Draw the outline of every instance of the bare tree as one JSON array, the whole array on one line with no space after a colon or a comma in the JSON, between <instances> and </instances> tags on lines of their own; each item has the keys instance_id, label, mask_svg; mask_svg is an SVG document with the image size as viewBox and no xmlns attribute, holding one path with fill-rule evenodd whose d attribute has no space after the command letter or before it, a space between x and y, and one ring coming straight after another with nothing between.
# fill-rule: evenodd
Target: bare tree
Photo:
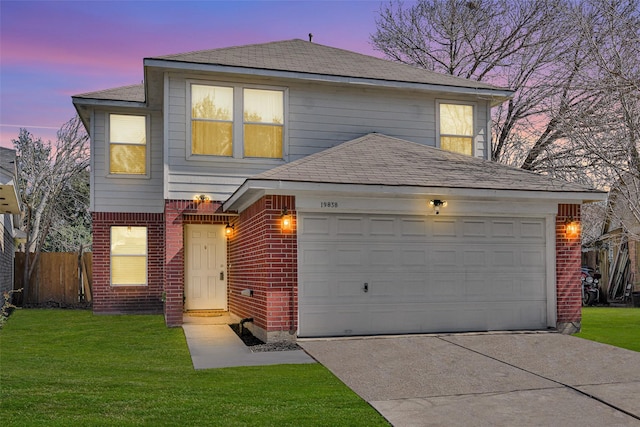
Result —
<instances>
[{"instance_id":1,"label":"bare tree","mask_svg":"<svg viewBox=\"0 0 640 427\"><path fill-rule=\"evenodd\" d=\"M639 0L585 0L574 2L558 0L420 0L407 8L400 2L392 2L381 8L376 31L371 38L374 47L391 59L436 71L507 87L515 91L514 98L493 110L492 160L604 189L622 186L618 200L626 199L628 209L637 216L638 192L632 188L638 181L640 66Z\"/></svg>"},{"instance_id":2,"label":"bare tree","mask_svg":"<svg viewBox=\"0 0 640 427\"><path fill-rule=\"evenodd\" d=\"M630 234L640 238L640 3L636 0L631 1L611 0L603 1L589 0L576 7L573 14L573 19L585 43L585 50L589 63L580 77L583 85L598 95L595 102L587 108L572 113L562 125L571 141L582 150L586 163L593 165L590 170L595 184L611 189L608 223L618 223Z\"/></svg>"},{"instance_id":3,"label":"bare tree","mask_svg":"<svg viewBox=\"0 0 640 427\"><path fill-rule=\"evenodd\" d=\"M17 153L18 176L20 196L25 210L22 227L27 236L24 248L27 255L23 272L24 294L25 302L29 294L29 281L34 270L38 263L40 254L50 229L55 213L66 200L65 187L77 176L89 167L88 137L80 120L77 116L68 122L58 131L55 146L50 142L44 142L39 138L35 138L25 129L20 129L19 138L13 141ZM30 253L34 254L31 261Z\"/></svg>"},{"instance_id":4,"label":"bare tree","mask_svg":"<svg viewBox=\"0 0 640 427\"><path fill-rule=\"evenodd\" d=\"M575 28L558 16L565 16L563 3L558 0L520 1L507 0L419 0L415 5L405 9L402 3L388 5L381 10L376 32L372 37L373 46L391 59L433 70L509 88L516 92L513 99L494 110L494 135L492 143L492 159L536 171L536 160L547 147L562 136L553 115L564 113L572 102L584 101L578 96L572 96L569 91L575 70L567 69L564 59L572 56Z\"/></svg>"}]
</instances>

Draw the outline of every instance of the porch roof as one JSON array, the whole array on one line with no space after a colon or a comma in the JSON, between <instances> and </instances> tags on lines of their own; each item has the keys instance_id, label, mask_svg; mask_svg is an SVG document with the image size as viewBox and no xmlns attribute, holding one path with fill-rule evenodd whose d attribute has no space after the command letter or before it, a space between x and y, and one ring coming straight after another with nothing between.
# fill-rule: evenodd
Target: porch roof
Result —
<instances>
[{"instance_id":1,"label":"porch roof","mask_svg":"<svg viewBox=\"0 0 640 427\"><path fill-rule=\"evenodd\" d=\"M584 201L605 200L606 192L553 178L498 163L451 152L377 133L372 133L298 160L261 173L247 180L224 205L226 210L237 204L239 200L256 191L297 190L347 191L372 193L428 194L433 192L484 197L519 197L560 200L569 198Z\"/></svg>"}]
</instances>

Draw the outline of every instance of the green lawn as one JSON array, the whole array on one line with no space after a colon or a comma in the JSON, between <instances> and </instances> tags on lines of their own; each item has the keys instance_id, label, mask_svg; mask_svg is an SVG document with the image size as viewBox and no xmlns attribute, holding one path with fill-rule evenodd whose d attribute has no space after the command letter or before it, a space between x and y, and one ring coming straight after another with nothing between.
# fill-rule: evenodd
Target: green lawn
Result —
<instances>
[{"instance_id":1,"label":"green lawn","mask_svg":"<svg viewBox=\"0 0 640 427\"><path fill-rule=\"evenodd\" d=\"M580 333L575 335L579 337L636 351L640 351L640 308L622 308L600 307L583 307L582 316L582 328Z\"/></svg>"},{"instance_id":2,"label":"green lawn","mask_svg":"<svg viewBox=\"0 0 640 427\"><path fill-rule=\"evenodd\" d=\"M363 426L388 425L378 413L319 364L231 368L194 371L182 329L165 328L162 316L93 316L90 311L68 310L16 310L0 333L0 419L3 426L58 425L62 426L79 425L130 425L283 426L330 425Z\"/></svg>"}]
</instances>

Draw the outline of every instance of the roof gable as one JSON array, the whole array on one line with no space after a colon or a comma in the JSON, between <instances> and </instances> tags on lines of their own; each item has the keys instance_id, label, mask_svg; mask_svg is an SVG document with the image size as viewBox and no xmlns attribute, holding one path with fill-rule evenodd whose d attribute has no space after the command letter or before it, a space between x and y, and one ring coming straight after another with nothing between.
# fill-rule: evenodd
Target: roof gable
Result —
<instances>
[{"instance_id":1,"label":"roof gable","mask_svg":"<svg viewBox=\"0 0 640 427\"><path fill-rule=\"evenodd\" d=\"M442 150L432 147L376 133L372 133L254 176L252 180L368 185L452 188L498 190L510 190L552 192L585 192L602 193L599 191L498 163Z\"/></svg>"}]
</instances>

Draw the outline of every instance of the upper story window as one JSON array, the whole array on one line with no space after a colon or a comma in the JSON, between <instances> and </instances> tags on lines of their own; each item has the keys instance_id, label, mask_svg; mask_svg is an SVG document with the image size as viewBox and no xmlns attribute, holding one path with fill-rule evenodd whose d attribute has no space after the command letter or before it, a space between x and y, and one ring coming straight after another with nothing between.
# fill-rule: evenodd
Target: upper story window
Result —
<instances>
[{"instance_id":1,"label":"upper story window","mask_svg":"<svg viewBox=\"0 0 640 427\"><path fill-rule=\"evenodd\" d=\"M283 158L283 128L284 120L283 95L281 91L251 89L244 89L244 157Z\"/></svg>"},{"instance_id":2,"label":"upper story window","mask_svg":"<svg viewBox=\"0 0 640 427\"><path fill-rule=\"evenodd\" d=\"M472 105L441 103L439 105L439 118L440 148L446 150L471 156L473 155L473 142L474 132L473 125L474 121Z\"/></svg>"},{"instance_id":3,"label":"upper story window","mask_svg":"<svg viewBox=\"0 0 640 427\"><path fill-rule=\"evenodd\" d=\"M147 171L147 135L146 116L134 115L109 114L109 170L110 174L146 175Z\"/></svg>"},{"instance_id":4,"label":"upper story window","mask_svg":"<svg viewBox=\"0 0 640 427\"><path fill-rule=\"evenodd\" d=\"M284 155L284 90L248 88L236 85L232 86L191 84L191 154L239 158L261 158L282 159Z\"/></svg>"},{"instance_id":5,"label":"upper story window","mask_svg":"<svg viewBox=\"0 0 640 427\"><path fill-rule=\"evenodd\" d=\"M111 279L111 286L136 285L147 285L147 228L140 226L112 226L110 239L111 247L110 253Z\"/></svg>"},{"instance_id":6,"label":"upper story window","mask_svg":"<svg viewBox=\"0 0 640 427\"><path fill-rule=\"evenodd\" d=\"M191 98L192 136L192 154L197 154L223 156L232 156L233 126L233 88L216 86L192 85Z\"/></svg>"}]
</instances>

